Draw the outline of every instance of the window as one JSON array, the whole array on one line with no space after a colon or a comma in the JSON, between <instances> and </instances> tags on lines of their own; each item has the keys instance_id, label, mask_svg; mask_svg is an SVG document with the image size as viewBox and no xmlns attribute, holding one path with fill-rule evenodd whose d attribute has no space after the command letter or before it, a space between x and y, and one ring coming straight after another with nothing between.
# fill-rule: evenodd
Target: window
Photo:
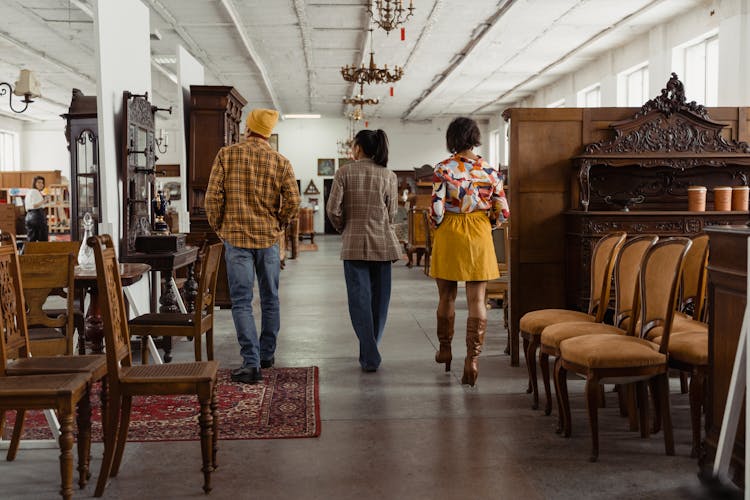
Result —
<instances>
[{"instance_id":1,"label":"window","mask_svg":"<svg viewBox=\"0 0 750 500\"><path fill-rule=\"evenodd\" d=\"M618 102L620 106L635 107L639 107L645 103L649 98L649 77L648 64L646 63L621 73L618 79Z\"/></svg>"},{"instance_id":2,"label":"window","mask_svg":"<svg viewBox=\"0 0 750 500\"><path fill-rule=\"evenodd\" d=\"M19 150L18 137L15 132L0 130L0 171L10 171L19 169Z\"/></svg>"},{"instance_id":3,"label":"window","mask_svg":"<svg viewBox=\"0 0 750 500\"><path fill-rule=\"evenodd\" d=\"M489 161L490 165L496 168L498 167L499 159L500 134L499 130L493 130L490 132L489 151Z\"/></svg>"},{"instance_id":4,"label":"window","mask_svg":"<svg viewBox=\"0 0 750 500\"><path fill-rule=\"evenodd\" d=\"M558 100L551 103L547 105L547 108L560 108L565 106L565 98Z\"/></svg>"},{"instance_id":5,"label":"window","mask_svg":"<svg viewBox=\"0 0 750 500\"><path fill-rule=\"evenodd\" d=\"M586 88L582 90L578 93L578 107L600 107L601 103L601 93L600 84L596 84Z\"/></svg>"},{"instance_id":6,"label":"window","mask_svg":"<svg viewBox=\"0 0 750 500\"><path fill-rule=\"evenodd\" d=\"M686 98L690 101L694 100L700 104L708 106L716 106L718 102L718 35L713 34L698 41L677 49L680 53L678 57L683 67Z\"/></svg>"}]
</instances>

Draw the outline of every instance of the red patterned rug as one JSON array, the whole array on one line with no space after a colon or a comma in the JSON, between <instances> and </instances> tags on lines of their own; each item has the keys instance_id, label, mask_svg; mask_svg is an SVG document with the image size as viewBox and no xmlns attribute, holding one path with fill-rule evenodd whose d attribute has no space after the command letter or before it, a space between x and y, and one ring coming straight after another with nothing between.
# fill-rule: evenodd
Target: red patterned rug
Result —
<instances>
[{"instance_id":1,"label":"red patterned rug","mask_svg":"<svg viewBox=\"0 0 750 500\"><path fill-rule=\"evenodd\" d=\"M263 371L264 383L255 385L234 383L229 380L229 370L218 370L217 401L219 417L219 439L231 440L295 438L314 437L320 436L320 422L318 376L318 367L301 368L272 368ZM199 440L198 412L199 408L196 396L134 396L129 429L128 441L143 442ZM42 411L27 411L23 439L52 439ZM101 441L101 411L97 385L92 398L92 432L94 440ZM9 412L3 438L9 440L14 420L14 412Z\"/></svg>"}]
</instances>

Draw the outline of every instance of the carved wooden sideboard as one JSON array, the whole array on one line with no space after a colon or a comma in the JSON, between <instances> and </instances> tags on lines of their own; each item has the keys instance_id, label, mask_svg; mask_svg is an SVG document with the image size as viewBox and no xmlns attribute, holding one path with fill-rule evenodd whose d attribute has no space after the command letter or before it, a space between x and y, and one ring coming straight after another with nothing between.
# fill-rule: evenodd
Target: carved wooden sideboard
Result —
<instances>
[{"instance_id":1,"label":"carved wooden sideboard","mask_svg":"<svg viewBox=\"0 0 750 500\"><path fill-rule=\"evenodd\" d=\"M585 146L583 154L574 157L573 161L579 186L579 208L566 212L566 300L568 307L585 309L589 299L589 267L593 246L600 237L611 231L626 231L630 234L654 234L662 236L692 236L702 232L705 227L717 225L744 224L748 219L748 211L720 212L688 212L687 190L690 185L707 186L707 207L713 208L713 187L747 185L750 178L750 144L724 136L725 124L710 120L707 108L692 102L686 102L683 85L674 73L660 95L649 101L630 119L610 124L615 137Z\"/></svg>"}]
</instances>

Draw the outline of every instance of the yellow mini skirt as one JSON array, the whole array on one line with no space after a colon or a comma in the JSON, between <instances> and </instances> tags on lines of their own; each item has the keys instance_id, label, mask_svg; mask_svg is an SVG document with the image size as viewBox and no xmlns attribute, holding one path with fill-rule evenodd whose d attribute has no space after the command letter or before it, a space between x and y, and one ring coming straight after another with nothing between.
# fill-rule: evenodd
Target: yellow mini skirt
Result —
<instances>
[{"instance_id":1,"label":"yellow mini skirt","mask_svg":"<svg viewBox=\"0 0 750 500\"><path fill-rule=\"evenodd\" d=\"M492 238L492 229L486 212L480 211L464 214L446 213L440 226L434 231L430 265L430 277L453 281L489 281L499 277L499 271Z\"/></svg>"}]
</instances>

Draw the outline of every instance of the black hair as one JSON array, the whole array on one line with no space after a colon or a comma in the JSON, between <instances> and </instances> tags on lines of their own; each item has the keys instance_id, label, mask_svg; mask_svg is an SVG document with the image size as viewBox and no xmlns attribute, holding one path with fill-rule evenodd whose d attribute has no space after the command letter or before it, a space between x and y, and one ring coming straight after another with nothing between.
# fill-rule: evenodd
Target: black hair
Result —
<instances>
[{"instance_id":1,"label":"black hair","mask_svg":"<svg viewBox=\"0 0 750 500\"><path fill-rule=\"evenodd\" d=\"M42 176L35 176L33 179L32 184L32 188L36 188L36 183L39 179L40 180L45 184L46 187L46 182L44 177Z\"/></svg>"},{"instance_id":2,"label":"black hair","mask_svg":"<svg viewBox=\"0 0 750 500\"><path fill-rule=\"evenodd\" d=\"M446 133L446 143L448 151L454 154L463 151L472 149L474 147L481 145L481 136L479 128L475 120L467 117L458 117L451 121Z\"/></svg>"},{"instance_id":3,"label":"black hair","mask_svg":"<svg viewBox=\"0 0 750 500\"><path fill-rule=\"evenodd\" d=\"M361 147L365 155L373 160L373 162L383 167L387 167L388 159L388 139L384 131L380 129L374 131L365 129L358 132L354 138L354 142Z\"/></svg>"}]
</instances>

